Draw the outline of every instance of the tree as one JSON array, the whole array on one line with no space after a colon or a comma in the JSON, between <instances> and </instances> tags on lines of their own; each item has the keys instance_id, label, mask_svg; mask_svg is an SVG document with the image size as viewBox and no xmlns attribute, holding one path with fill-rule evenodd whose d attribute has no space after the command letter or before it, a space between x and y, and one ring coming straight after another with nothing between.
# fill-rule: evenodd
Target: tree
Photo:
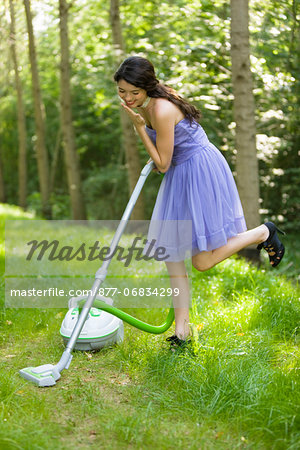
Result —
<instances>
[{"instance_id":1,"label":"tree","mask_svg":"<svg viewBox=\"0 0 300 450\"><path fill-rule=\"evenodd\" d=\"M18 134L19 147L18 168L18 193L19 205L24 208L26 207L27 187L27 169L26 146L26 129L24 105L23 99L22 86L19 74L19 69L16 44L15 18L13 0L9 0L10 18L11 19L10 26L10 43L14 69L16 90L17 94L17 112Z\"/></svg>"},{"instance_id":2,"label":"tree","mask_svg":"<svg viewBox=\"0 0 300 450\"><path fill-rule=\"evenodd\" d=\"M3 203L6 201L5 188L4 184L3 171L2 156L0 152L0 202Z\"/></svg>"},{"instance_id":3,"label":"tree","mask_svg":"<svg viewBox=\"0 0 300 450\"><path fill-rule=\"evenodd\" d=\"M128 175L130 193L132 192L139 176L141 168L138 149L137 140L131 120L123 109L121 109L121 122L124 139L124 143ZM125 46L123 40L119 9L119 0L111 0L110 14L113 42L115 48L116 62L120 64L125 54ZM139 220L144 219L144 202L143 195L141 194L136 204L132 214L132 219Z\"/></svg>"},{"instance_id":4,"label":"tree","mask_svg":"<svg viewBox=\"0 0 300 450\"><path fill-rule=\"evenodd\" d=\"M30 5L30 0L24 0L29 44L29 53L31 69L33 97L34 101L35 125L36 129L36 142L37 160L39 181L42 205L42 213L47 218L51 218L50 193L50 188L49 169L48 156L45 141L45 131L44 110L42 102L41 95L38 71L34 35L32 21L32 17Z\"/></svg>"},{"instance_id":5,"label":"tree","mask_svg":"<svg viewBox=\"0 0 300 450\"><path fill-rule=\"evenodd\" d=\"M78 156L76 152L75 146L74 131L72 122L71 99L69 51L68 24L68 12L69 6L65 0L59 0L60 32L61 64L60 68L61 72L60 84L61 88L60 96L61 110L61 118L65 158L68 182L69 193L71 201L72 212L74 220L86 220L86 212L81 187L81 182Z\"/></svg>"},{"instance_id":6,"label":"tree","mask_svg":"<svg viewBox=\"0 0 300 450\"><path fill-rule=\"evenodd\" d=\"M259 211L259 188L258 165L256 150L255 110L252 83L252 77L250 67L250 57L249 34L248 24L249 20L248 13L248 0L231 0L231 47L232 69L232 81L234 97L234 116L236 124L236 148L237 152L236 161L237 183L238 188L244 210L247 226L251 228L258 226L260 222ZM249 257L257 258L257 252L250 248L248 252Z\"/></svg>"}]
</instances>

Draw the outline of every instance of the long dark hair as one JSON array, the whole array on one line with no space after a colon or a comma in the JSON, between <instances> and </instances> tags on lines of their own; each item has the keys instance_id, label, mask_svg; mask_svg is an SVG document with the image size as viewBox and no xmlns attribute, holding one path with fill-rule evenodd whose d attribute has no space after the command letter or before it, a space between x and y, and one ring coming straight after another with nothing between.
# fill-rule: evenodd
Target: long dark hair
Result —
<instances>
[{"instance_id":1,"label":"long dark hair","mask_svg":"<svg viewBox=\"0 0 300 450\"><path fill-rule=\"evenodd\" d=\"M135 86L146 90L148 96L154 98L164 98L175 104L181 110L185 117L189 119L190 123L199 121L201 117L200 111L179 95L174 89L167 85L160 83L155 74L155 70L153 64L145 58L137 56L131 56L124 60L114 75L115 82L123 80Z\"/></svg>"}]
</instances>

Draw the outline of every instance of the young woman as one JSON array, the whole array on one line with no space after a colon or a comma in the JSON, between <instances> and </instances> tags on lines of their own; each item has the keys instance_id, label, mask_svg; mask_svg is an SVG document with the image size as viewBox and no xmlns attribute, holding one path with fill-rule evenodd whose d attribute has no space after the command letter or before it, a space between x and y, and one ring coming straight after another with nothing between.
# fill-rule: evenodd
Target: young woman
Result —
<instances>
[{"instance_id":1,"label":"young woman","mask_svg":"<svg viewBox=\"0 0 300 450\"><path fill-rule=\"evenodd\" d=\"M239 197L233 177L226 160L215 146L210 143L202 127L198 123L201 114L197 109L181 97L171 88L159 82L156 77L154 68L151 62L142 57L132 56L125 60L114 75L122 105L132 121L150 157L154 162L157 170L165 174L158 194L151 221L191 221L192 264L198 271L206 271L250 244L258 244L258 249L264 248L268 252L270 262L274 267L278 265L284 254L284 246L279 240L277 234L278 229L272 222L268 222L251 230L247 230ZM166 263L172 287L180 287L180 298L173 298L175 317L175 334L168 339L172 348L186 345L190 331L189 326L189 290L184 258L177 253L172 254L172 249L181 247L181 239L184 233L171 233L168 251L170 257Z\"/></svg>"}]
</instances>

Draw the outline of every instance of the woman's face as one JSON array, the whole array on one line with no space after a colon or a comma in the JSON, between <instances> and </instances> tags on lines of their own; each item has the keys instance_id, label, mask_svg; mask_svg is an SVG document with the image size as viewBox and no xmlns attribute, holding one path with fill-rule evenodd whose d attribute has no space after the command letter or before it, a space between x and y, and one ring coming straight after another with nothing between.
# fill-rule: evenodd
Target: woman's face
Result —
<instances>
[{"instance_id":1,"label":"woman's face","mask_svg":"<svg viewBox=\"0 0 300 450\"><path fill-rule=\"evenodd\" d=\"M122 100L124 100L127 106L131 108L141 107L147 98L147 94L146 90L143 89L126 82L125 80L120 80L118 83L118 93Z\"/></svg>"}]
</instances>

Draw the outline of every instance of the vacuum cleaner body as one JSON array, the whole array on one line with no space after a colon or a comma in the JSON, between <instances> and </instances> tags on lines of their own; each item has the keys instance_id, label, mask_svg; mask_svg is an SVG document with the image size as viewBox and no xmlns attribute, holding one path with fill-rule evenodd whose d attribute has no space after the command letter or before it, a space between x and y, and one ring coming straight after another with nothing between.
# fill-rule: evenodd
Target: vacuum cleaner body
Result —
<instances>
[{"instance_id":1,"label":"vacuum cleaner body","mask_svg":"<svg viewBox=\"0 0 300 450\"><path fill-rule=\"evenodd\" d=\"M123 321L117 317L113 315L94 307L91 307L90 311L74 347L75 350L87 351L92 350L97 350L109 345L112 345L123 341L124 335L124 330ZM77 322L79 317L79 307L69 309L63 321L60 329L60 333L63 338L65 345L67 345Z\"/></svg>"}]
</instances>

